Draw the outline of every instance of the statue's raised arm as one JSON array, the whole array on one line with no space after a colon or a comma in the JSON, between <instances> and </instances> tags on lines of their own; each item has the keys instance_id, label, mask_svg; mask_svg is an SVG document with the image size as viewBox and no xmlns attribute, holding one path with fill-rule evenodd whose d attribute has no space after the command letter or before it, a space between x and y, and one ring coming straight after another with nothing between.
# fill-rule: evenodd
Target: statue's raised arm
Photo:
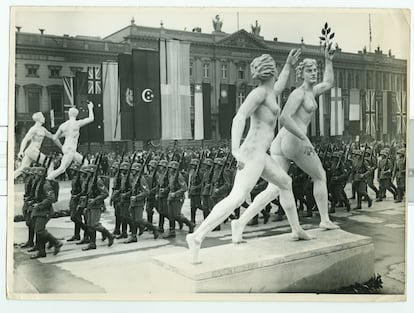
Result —
<instances>
[{"instance_id":1,"label":"statue's raised arm","mask_svg":"<svg viewBox=\"0 0 414 313\"><path fill-rule=\"evenodd\" d=\"M94 104L90 101L88 101L88 107L89 115L88 117L81 120L78 120L80 128L88 124L93 122L94 120L94 111L93 113Z\"/></svg>"},{"instance_id":2,"label":"statue's raised arm","mask_svg":"<svg viewBox=\"0 0 414 313\"><path fill-rule=\"evenodd\" d=\"M324 55L325 53L325 69L323 77L323 81L315 86L313 91L315 96L315 97L319 95L332 88L333 86L334 81L333 64L332 62L335 51L336 50L332 49L331 44L327 44L325 48Z\"/></svg>"}]
</instances>

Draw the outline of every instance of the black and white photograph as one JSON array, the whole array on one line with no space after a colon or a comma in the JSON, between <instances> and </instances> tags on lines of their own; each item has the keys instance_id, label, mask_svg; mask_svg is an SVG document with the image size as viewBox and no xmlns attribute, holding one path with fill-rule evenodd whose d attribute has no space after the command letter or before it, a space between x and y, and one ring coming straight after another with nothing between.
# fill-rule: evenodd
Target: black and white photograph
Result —
<instances>
[{"instance_id":1,"label":"black and white photograph","mask_svg":"<svg viewBox=\"0 0 414 313\"><path fill-rule=\"evenodd\" d=\"M395 8L354 8L134 7L30 7L11 7L10 29L7 269L7 296L11 299L153 300L196 299L249 300L257 296L273 301L285 298L316 301L404 301L406 297L406 243L407 189L408 153L409 113L410 9Z\"/></svg>"}]
</instances>

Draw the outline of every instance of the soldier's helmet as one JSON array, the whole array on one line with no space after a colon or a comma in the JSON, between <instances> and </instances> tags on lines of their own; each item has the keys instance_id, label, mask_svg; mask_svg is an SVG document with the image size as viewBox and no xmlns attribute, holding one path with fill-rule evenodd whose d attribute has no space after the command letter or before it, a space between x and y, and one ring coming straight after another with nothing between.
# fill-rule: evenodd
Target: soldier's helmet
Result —
<instances>
[{"instance_id":1,"label":"soldier's helmet","mask_svg":"<svg viewBox=\"0 0 414 313\"><path fill-rule=\"evenodd\" d=\"M22 173L27 175L31 174L31 168L29 167L25 167L22 169Z\"/></svg>"},{"instance_id":2,"label":"soldier's helmet","mask_svg":"<svg viewBox=\"0 0 414 313\"><path fill-rule=\"evenodd\" d=\"M119 167L119 162L114 162L111 166L111 168L116 169Z\"/></svg>"},{"instance_id":3,"label":"soldier's helmet","mask_svg":"<svg viewBox=\"0 0 414 313\"><path fill-rule=\"evenodd\" d=\"M170 161L168 165L169 168L178 169L179 167L179 163L176 161Z\"/></svg>"},{"instance_id":4,"label":"soldier's helmet","mask_svg":"<svg viewBox=\"0 0 414 313\"><path fill-rule=\"evenodd\" d=\"M405 155L405 149L403 148L399 149L396 151L396 153L401 155Z\"/></svg>"},{"instance_id":5,"label":"soldier's helmet","mask_svg":"<svg viewBox=\"0 0 414 313\"><path fill-rule=\"evenodd\" d=\"M94 173L96 171L97 167L98 166L94 164L90 164L87 168L86 171L89 173Z\"/></svg>"},{"instance_id":6,"label":"soldier's helmet","mask_svg":"<svg viewBox=\"0 0 414 313\"><path fill-rule=\"evenodd\" d=\"M87 170L89 166L90 165L82 165L80 168L80 172L83 173L88 173L88 170Z\"/></svg>"},{"instance_id":7,"label":"soldier's helmet","mask_svg":"<svg viewBox=\"0 0 414 313\"><path fill-rule=\"evenodd\" d=\"M353 151L353 154L357 156L362 156L363 155L363 151L358 149L357 149Z\"/></svg>"},{"instance_id":8,"label":"soldier's helmet","mask_svg":"<svg viewBox=\"0 0 414 313\"><path fill-rule=\"evenodd\" d=\"M380 151L380 155L387 156L388 153L387 152L385 149L383 149Z\"/></svg>"},{"instance_id":9,"label":"soldier's helmet","mask_svg":"<svg viewBox=\"0 0 414 313\"><path fill-rule=\"evenodd\" d=\"M163 160L160 161L158 165L158 166L163 167L167 167L168 165L168 161L163 159Z\"/></svg>"},{"instance_id":10,"label":"soldier's helmet","mask_svg":"<svg viewBox=\"0 0 414 313\"><path fill-rule=\"evenodd\" d=\"M148 165L152 167L156 167L157 165L157 161L156 160L153 160L149 161Z\"/></svg>"},{"instance_id":11,"label":"soldier's helmet","mask_svg":"<svg viewBox=\"0 0 414 313\"><path fill-rule=\"evenodd\" d=\"M213 164L213 160L210 158L206 158L205 160L204 158L203 164L207 165L208 166L212 166Z\"/></svg>"},{"instance_id":12,"label":"soldier's helmet","mask_svg":"<svg viewBox=\"0 0 414 313\"><path fill-rule=\"evenodd\" d=\"M224 164L224 160L221 158L215 158L214 160L214 164L223 165Z\"/></svg>"},{"instance_id":13,"label":"soldier's helmet","mask_svg":"<svg viewBox=\"0 0 414 313\"><path fill-rule=\"evenodd\" d=\"M43 176L46 172L46 168L42 167L33 167L32 169L33 173L39 176Z\"/></svg>"},{"instance_id":14,"label":"soldier's helmet","mask_svg":"<svg viewBox=\"0 0 414 313\"><path fill-rule=\"evenodd\" d=\"M194 160L193 158L190 162L190 166L191 165L197 166L199 163L200 162L199 159L194 158Z\"/></svg>"},{"instance_id":15,"label":"soldier's helmet","mask_svg":"<svg viewBox=\"0 0 414 313\"><path fill-rule=\"evenodd\" d=\"M128 170L130 165L130 163L126 162L122 162L120 166L120 169L123 170Z\"/></svg>"},{"instance_id":16,"label":"soldier's helmet","mask_svg":"<svg viewBox=\"0 0 414 313\"><path fill-rule=\"evenodd\" d=\"M141 169L142 165L143 164L136 162L138 163L133 163L131 169L132 170L139 171Z\"/></svg>"},{"instance_id":17,"label":"soldier's helmet","mask_svg":"<svg viewBox=\"0 0 414 313\"><path fill-rule=\"evenodd\" d=\"M76 162L73 162L70 167L70 169L75 171L79 171L81 166L80 163Z\"/></svg>"}]
</instances>

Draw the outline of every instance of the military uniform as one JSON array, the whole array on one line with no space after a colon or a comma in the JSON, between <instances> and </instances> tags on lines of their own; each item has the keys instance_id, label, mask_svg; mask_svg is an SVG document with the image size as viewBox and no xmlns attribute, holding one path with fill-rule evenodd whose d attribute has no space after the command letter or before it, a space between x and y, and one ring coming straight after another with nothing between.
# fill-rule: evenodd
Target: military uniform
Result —
<instances>
[{"instance_id":1,"label":"military uniform","mask_svg":"<svg viewBox=\"0 0 414 313\"><path fill-rule=\"evenodd\" d=\"M386 190L390 191L393 195L395 201L397 195L395 189L391 181L393 165L391 159L387 157L390 152L384 149L380 153L381 157L378 162L378 169L379 191L379 196L377 201L382 201L386 196Z\"/></svg>"},{"instance_id":2,"label":"military uniform","mask_svg":"<svg viewBox=\"0 0 414 313\"><path fill-rule=\"evenodd\" d=\"M187 190L187 185L184 177L180 173L176 173L179 169L179 164L175 161L171 161L168 165L169 169L170 169L168 174L169 190L167 201L168 206L169 226L169 232L164 238L175 238L175 221L177 221L181 224L185 224L189 227L189 231L191 234L194 230L194 224L189 221L186 217L182 215L181 211L184 200L184 194Z\"/></svg>"},{"instance_id":3,"label":"military uniform","mask_svg":"<svg viewBox=\"0 0 414 313\"><path fill-rule=\"evenodd\" d=\"M25 175L23 179L25 183L24 188L25 186L25 191L23 199L24 200L23 205L22 212L25 219L26 225L28 228L28 241L20 247L24 248L30 248L34 246L34 234L35 236L34 226L32 222L32 204L34 197L34 190L35 190L34 186L35 180L34 173L32 172L32 168L27 167L22 170L23 174Z\"/></svg>"},{"instance_id":4,"label":"military uniform","mask_svg":"<svg viewBox=\"0 0 414 313\"><path fill-rule=\"evenodd\" d=\"M132 180L130 176L126 176L130 166L130 163L126 162L122 162L120 166L121 174L121 186L119 196L119 212L121 227L121 233L114 238L119 239L124 238L128 238L127 230L129 218L129 210L130 204L131 190Z\"/></svg>"},{"instance_id":5,"label":"military uniform","mask_svg":"<svg viewBox=\"0 0 414 313\"><path fill-rule=\"evenodd\" d=\"M32 213L32 221L36 235L36 247L38 251L36 255L31 256L32 259L46 257L46 252L45 248L47 241L54 247L54 254L59 253L62 243L59 241L51 234L47 231L46 226L54 209L52 205L56 198L54 190L50 181L46 180L44 177L46 169L41 167L35 167L33 170L37 176L34 186L35 190L35 195Z\"/></svg>"},{"instance_id":6,"label":"military uniform","mask_svg":"<svg viewBox=\"0 0 414 313\"><path fill-rule=\"evenodd\" d=\"M197 209L203 209L201 202L202 173L199 169L197 174L196 172L197 167L199 166L200 160L196 159L192 159L190 164L193 168L189 171L189 195L190 201L191 217L191 221L194 225L196 222L196 213ZM208 216L208 211L203 211L203 215L204 219Z\"/></svg>"},{"instance_id":7,"label":"military uniform","mask_svg":"<svg viewBox=\"0 0 414 313\"><path fill-rule=\"evenodd\" d=\"M369 174L369 163L365 160L362 159L363 155L363 151L359 150L356 150L352 153L355 155L354 164L354 180L357 196L357 205L354 209L361 209L362 199L363 197L368 200L368 207L371 207L372 203L372 199L368 196L367 191L367 187L366 178Z\"/></svg>"},{"instance_id":8,"label":"military uniform","mask_svg":"<svg viewBox=\"0 0 414 313\"><path fill-rule=\"evenodd\" d=\"M114 178L111 197L110 198L110 206L111 204L114 208L115 222L115 227L113 231L113 235L120 235L121 231L121 219L122 221L121 214L120 199L121 177L116 171L119 167L120 164L118 162L114 162L111 168L112 168L112 172L114 173Z\"/></svg>"},{"instance_id":9,"label":"military uniform","mask_svg":"<svg viewBox=\"0 0 414 313\"><path fill-rule=\"evenodd\" d=\"M156 195L158 188L158 176L156 171L157 165L158 167L157 161L153 160L149 161L149 166L150 170L149 175L145 175L149 188L149 192L147 197L146 206L147 218L148 222L152 224L153 222L154 209L158 210L157 209L157 206Z\"/></svg>"},{"instance_id":10,"label":"military uniform","mask_svg":"<svg viewBox=\"0 0 414 313\"><path fill-rule=\"evenodd\" d=\"M89 181L87 199L87 204L85 212L86 220L86 224L88 228L88 232L90 237L90 241L87 247L82 249L85 250L96 249L96 233L97 231L101 232L104 238L108 238L108 246L112 246L114 237L100 222L101 215L103 211L104 207L104 201L109 195L108 190L105 185L101 178L97 178L95 186L91 185L94 183L93 180ZM89 165L86 170L90 172L92 176L96 170L96 165Z\"/></svg>"},{"instance_id":11,"label":"military uniform","mask_svg":"<svg viewBox=\"0 0 414 313\"><path fill-rule=\"evenodd\" d=\"M344 190L345 185L346 185L349 173L344 165L340 163L341 152L334 152L334 160L337 160L332 165L331 172L330 183L329 183L331 195L331 207L329 213L335 213L335 209L336 205L340 203L344 203L346 207L347 211L351 211L349 199L348 199Z\"/></svg>"},{"instance_id":12,"label":"military uniform","mask_svg":"<svg viewBox=\"0 0 414 313\"><path fill-rule=\"evenodd\" d=\"M165 218L168 218L168 208L167 199L169 191L168 173L167 169L168 161L162 159L159 163L159 171L160 171L157 175L158 184L158 189L156 195L156 199L158 203L157 205L159 216L159 225L158 227L160 232L163 233L164 229Z\"/></svg>"},{"instance_id":13,"label":"military uniform","mask_svg":"<svg viewBox=\"0 0 414 313\"><path fill-rule=\"evenodd\" d=\"M402 202L404 195L405 191L406 171L406 165L405 150L406 149L402 148L396 152L397 156L397 159L395 165L395 174L397 186L397 197L396 202Z\"/></svg>"},{"instance_id":14,"label":"military uniform","mask_svg":"<svg viewBox=\"0 0 414 313\"><path fill-rule=\"evenodd\" d=\"M379 195L379 191L378 189L375 185L374 183L375 169L376 171L378 161L376 157L374 156L373 151L369 150L368 150L366 154L366 160L368 164L369 168L369 173L367 177L367 186L376 193L376 197L377 199Z\"/></svg>"},{"instance_id":15,"label":"military uniform","mask_svg":"<svg viewBox=\"0 0 414 313\"><path fill-rule=\"evenodd\" d=\"M80 175L79 170L80 172L80 163L74 162L70 168L74 173L71 184L72 187L71 192L71 196L69 204L70 214L71 220L75 223L74 235L66 241L73 241L80 240L80 230L83 229L85 233L87 230L86 226L83 222L82 217L82 211L78 210L79 202L82 191L82 187Z\"/></svg>"},{"instance_id":16,"label":"military uniform","mask_svg":"<svg viewBox=\"0 0 414 313\"><path fill-rule=\"evenodd\" d=\"M205 158L203 162L202 176L201 187L201 194L202 204L203 214L207 217L213 207L213 203L211 197L211 190L212 192L211 183L213 167L213 160L209 158Z\"/></svg>"}]
</instances>

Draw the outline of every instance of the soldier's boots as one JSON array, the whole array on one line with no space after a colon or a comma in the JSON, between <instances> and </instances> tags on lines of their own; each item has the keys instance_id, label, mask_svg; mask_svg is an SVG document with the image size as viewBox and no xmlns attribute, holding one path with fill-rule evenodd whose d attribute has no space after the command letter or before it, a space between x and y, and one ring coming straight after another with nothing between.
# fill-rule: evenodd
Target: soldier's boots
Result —
<instances>
[{"instance_id":1,"label":"soldier's boots","mask_svg":"<svg viewBox=\"0 0 414 313\"><path fill-rule=\"evenodd\" d=\"M126 232L122 232L122 233L116 236L115 239L123 239L126 238L124 239L128 238L128 234Z\"/></svg>"},{"instance_id":2,"label":"soldier's boots","mask_svg":"<svg viewBox=\"0 0 414 313\"><path fill-rule=\"evenodd\" d=\"M368 207L370 208L372 205L373 201L369 196L367 200L368 200Z\"/></svg>"},{"instance_id":3,"label":"soldier's boots","mask_svg":"<svg viewBox=\"0 0 414 313\"><path fill-rule=\"evenodd\" d=\"M38 247L37 249L36 245L32 246L30 249L26 250L29 252L33 252L38 251Z\"/></svg>"},{"instance_id":4,"label":"soldier's boots","mask_svg":"<svg viewBox=\"0 0 414 313\"><path fill-rule=\"evenodd\" d=\"M259 224L258 219L258 215L257 215L246 225L250 226L254 226Z\"/></svg>"},{"instance_id":5,"label":"soldier's boots","mask_svg":"<svg viewBox=\"0 0 414 313\"><path fill-rule=\"evenodd\" d=\"M30 259L35 259L42 258L46 257L46 253L45 250L41 250L36 253L36 254L31 256Z\"/></svg>"},{"instance_id":6,"label":"soldier's boots","mask_svg":"<svg viewBox=\"0 0 414 313\"><path fill-rule=\"evenodd\" d=\"M84 244L88 244L90 243L90 239L89 236L85 235L81 241L76 243L78 245Z\"/></svg>"},{"instance_id":7,"label":"soldier's boots","mask_svg":"<svg viewBox=\"0 0 414 313\"><path fill-rule=\"evenodd\" d=\"M91 242L88 244L89 245L81 249L84 251L96 249L96 244Z\"/></svg>"},{"instance_id":8,"label":"soldier's boots","mask_svg":"<svg viewBox=\"0 0 414 313\"><path fill-rule=\"evenodd\" d=\"M66 242L71 242L80 240L80 235L75 235L70 238L66 240L68 241Z\"/></svg>"},{"instance_id":9,"label":"soldier's boots","mask_svg":"<svg viewBox=\"0 0 414 313\"><path fill-rule=\"evenodd\" d=\"M155 226L153 226L153 233L154 239L157 239L159 236L159 231L157 227Z\"/></svg>"},{"instance_id":10,"label":"soldier's boots","mask_svg":"<svg viewBox=\"0 0 414 313\"><path fill-rule=\"evenodd\" d=\"M59 241L56 241L58 242L54 244L54 250L53 254L56 255L60 252L61 248L63 245L63 243Z\"/></svg>"},{"instance_id":11,"label":"soldier's boots","mask_svg":"<svg viewBox=\"0 0 414 313\"><path fill-rule=\"evenodd\" d=\"M21 248L32 248L34 246L34 242L32 241L27 241L26 243L21 246Z\"/></svg>"},{"instance_id":12,"label":"soldier's boots","mask_svg":"<svg viewBox=\"0 0 414 313\"><path fill-rule=\"evenodd\" d=\"M165 239L174 238L176 237L175 230L170 230L170 231L162 237Z\"/></svg>"},{"instance_id":13,"label":"soldier's boots","mask_svg":"<svg viewBox=\"0 0 414 313\"><path fill-rule=\"evenodd\" d=\"M137 236L135 235L131 235L131 237L127 240L124 242L126 244L138 242Z\"/></svg>"}]
</instances>

